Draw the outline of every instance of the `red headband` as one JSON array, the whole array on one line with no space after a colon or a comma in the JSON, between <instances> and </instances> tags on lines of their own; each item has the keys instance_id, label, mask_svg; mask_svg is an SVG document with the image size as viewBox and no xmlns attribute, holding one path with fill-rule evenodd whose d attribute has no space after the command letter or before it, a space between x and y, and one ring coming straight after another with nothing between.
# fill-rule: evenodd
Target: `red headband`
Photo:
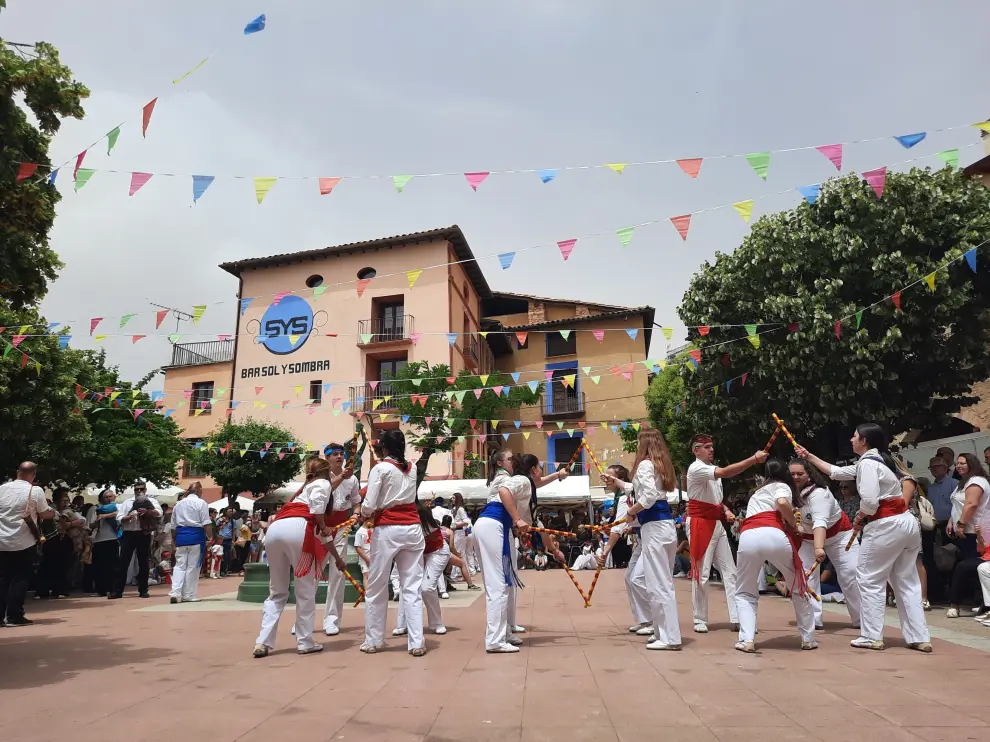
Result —
<instances>
[{"instance_id":1,"label":"red headband","mask_svg":"<svg viewBox=\"0 0 990 742\"><path fill-rule=\"evenodd\" d=\"M692 447L696 445L704 445L712 443L712 438L707 436L698 436L692 445Z\"/></svg>"}]
</instances>

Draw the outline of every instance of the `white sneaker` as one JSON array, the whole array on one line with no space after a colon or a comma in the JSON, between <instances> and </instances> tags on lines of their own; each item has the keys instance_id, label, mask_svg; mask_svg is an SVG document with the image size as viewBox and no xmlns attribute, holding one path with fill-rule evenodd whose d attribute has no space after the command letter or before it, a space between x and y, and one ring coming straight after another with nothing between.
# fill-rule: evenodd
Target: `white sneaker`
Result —
<instances>
[{"instance_id":1,"label":"white sneaker","mask_svg":"<svg viewBox=\"0 0 990 742\"><path fill-rule=\"evenodd\" d=\"M518 625L512 627L512 633L517 634L526 633L526 628Z\"/></svg>"},{"instance_id":2,"label":"white sneaker","mask_svg":"<svg viewBox=\"0 0 990 742\"><path fill-rule=\"evenodd\" d=\"M882 641L876 641L863 637L857 637L850 642L850 647L862 649L869 649L878 651L882 651L886 648Z\"/></svg>"},{"instance_id":3,"label":"white sneaker","mask_svg":"<svg viewBox=\"0 0 990 742\"><path fill-rule=\"evenodd\" d=\"M654 630L652 625L645 625L637 630L635 633L640 636L648 636L653 634Z\"/></svg>"},{"instance_id":4,"label":"white sneaker","mask_svg":"<svg viewBox=\"0 0 990 742\"><path fill-rule=\"evenodd\" d=\"M324 628L325 635L329 637L335 636L339 634L339 629L335 627Z\"/></svg>"},{"instance_id":5,"label":"white sneaker","mask_svg":"<svg viewBox=\"0 0 990 742\"><path fill-rule=\"evenodd\" d=\"M193 597L191 598L183 598L182 597L181 602L186 603L197 603L202 601L197 597Z\"/></svg>"},{"instance_id":6,"label":"white sneaker","mask_svg":"<svg viewBox=\"0 0 990 742\"><path fill-rule=\"evenodd\" d=\"M655 640L648 643L645 647L649 650L664 651L681 651L681 645L677 645L667 644L658 640Z\"/></svg>"},{"instance_id":7,"label":"white sneaker","mask_svg":"<svg viewBox=\"0 0 990 742\"><path fill-rule=\"evenodd\" d=\"M629 633L637 633L641 628L652 625L645 622L643 623L634 625L629 627Z\"/></svg>"},{"instance_id":8,"label":"white sneaker","mask_svg":"<svg viewBox=\"0 0 990 742\"><path fill-rule=\"evenodd\" d=\"M755 643L753 642L737 641L734 646L734 649L746 653L756 653Z\"/></svg>"},{"instance_id":9,"label":"white sneaker","mask_svg":"<svg viewBox=\"0 0 990 742\"><path fill-rule=\"evenodd\" d=\"M708 633L708 628L706 623L699 621L695 621L693 627L694 632L703 634Z\"/></svg>"},{"instance_id":10,"label":"white sneaker","mask_svg":"<svg viewBox=\"0 0 990 742\"><path fill-rule=\"evenodd\" d=\"M446 592L444 592L440 594L440 598L443 599L449 599L449 594Z\"/></svg>"},{"instance_id":11,"label":"white sneaker","mask_svg":"<svg viewBox=\"0 0 990 742\"><path fill-rule=\"evenodd\" d=\"M518 653L520 650L515 646L508 644L504 643L494 647L487 647L486 650L487 653Z\"/></svg>"},{"instance_id":12,"label":"white sneaker","mask_svg":"<svg viewBox=\"0 0 990 742\"><path fill-rule=\"evenodd\" d=\"M407 635L407 628L396 628L392 630L392 636L403 636Z\"/></svg>"},{"instance_id":13,"label":"white sneaker","mask_svg":"<svg viewBox=\"0 0 990 742\"><path fill-rule=\"evenodd\" d=\"M801 646L801 650L815 650L819 648L818 642L814 640L810 641L802 641Z\"/></svg>"},{"instance_id":14,"label":"white sneaker","mask_svg":"<svg viewBox=\"0 0 990 742\"><path fill-rule=\"evenodd\" d=\"M297 654L303 655L322 652L324 650L324 646L321 644L316 644L312 646L305 648L297 648Z\"/></svg>"},{"instance_id":15,"label":"white sneaker","mask_svg":"<svg viewBox=\"0 0 990 742\"><path fill-rule=\"evenodd\" d=\"M359 647L359 651L368 654L373 654L379 651L384 649L384 643L380 644L372 644L364 643Z\"/></svg>"},{"instance_id":16,"label":"white sneaker","mask_svg":"<svg viewBox=\"0 0 990 742\"><path fill-rule=\"evenodd\" d=\"M946 613L946 618L953 619L958 618L960 614L958 609L954 608L949 608Z\"/></svg>"},{"instance_id":17,"label":"white sneaker","mask_svg":"<svg viewBox=\"0 0 990 742\"><path fill-rule=\"evenodd\" d=\"M521 646L523 644L523 640L518 637L514 636L508 636L505 643L515 647Z\"/></svg>"},{"instance_id":18,"label":"white sneaker","mask_svg":"<svg viewBox=\"0 0 990 742\"><path fill-rule=\"evenodd\" d=\"M674 578L683 578L687 577L687 573L683 572L678 572L674 574L671 576Z\"/></svg>"},{"instance_id":19,"label":"white sneaker","mask_svg":"<svg viewBox=\"0 0 990 742\"><path fill-rule=\"evenodd\" d=\"M444 635L448 632L445 626L440 626L434 629L429 629L433 633L437 635Z\"/></svg>"}]
</instances>

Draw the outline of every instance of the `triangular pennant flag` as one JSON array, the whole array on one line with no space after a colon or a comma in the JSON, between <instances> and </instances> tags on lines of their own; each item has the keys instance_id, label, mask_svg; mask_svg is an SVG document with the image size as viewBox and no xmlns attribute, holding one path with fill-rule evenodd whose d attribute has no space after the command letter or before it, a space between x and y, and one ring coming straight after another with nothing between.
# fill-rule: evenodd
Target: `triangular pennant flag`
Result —
<instances>
[{"instance_id":1,"label":"triangular pennant flag","mask_svg":"<svg viewBox=\"0 0 990 742\"><path fill-rule=\"evenodd\" d=\"M748 378L748 371L741 376L741 386L745 386L746 383Z\"/></svg>"},{"instance_id":2,"label":"triangular pennant flag","mask_svg":"<svg viewBox=\"0 0 990 742\"><path fill-rule=\"evenodd\" d=\"M532 433L528 431L524 431L522 434L525 440L528 440L531 434Z\"/></svg>"},{"instance_id":3,"label":"triangular pennant flag","mask_svg":"<svg viewBox=\"0 0 990 742\"><path fill-rule=\"evenodd\" d=\"M628 163L607 163L606 166L618 174L622 174Z\"/></svg>"},{"instance_id":4,"label":"triangular pennant flag","mask_svg":"<svg viewBox=\"0 0 990 742\"><path fill-rule=\"evenodd\" d=\"M897 310L901 312L901 292L899 291L894 293L891 297L894 304Z\"/></svg>"},{"instance_id":5,"label":"triangular pennant flag","mask_svg":"<svg viewBox=\"0 0 990 742\"><path fill-rule=\"evenodd\" d=\"M601 377L597 375L589 377L593 383L597 385L598 384Z\"/></svg>"},{"instance_id":6,"label":"triangular pennant flag","mask_svg":"<svg viewBox=\"0 0 990 742\"><path fill-rule=\"evenodd\" d=\"M483 393L484 389L475 389L473 391L477 399L480 399Z\"/></svg>"},{"instance_id":7,"label":"triangular pennant flag","mask_svg":"<svg viewBox=\"0 0 990 742\"><path fill-rule=\"evenodd\" d=\"M531 392L535 392L536 391L539 384L539 382L534 380L527 382L527 386L528 385Z\"/></svg>"},{"instance_id":8,"label":"triangular pennant flag","mask_svg":"<svg viewBox=\"0 0 990 742\"><path fill-rule=\"evenodd\" d=\"M663 327L661 329L662 333L668 342L672 341L672 336L673 328Z\"/></svg>"},{"instance_id":9,"label":"triangular pennant flag","mask_svg":"<svg viewBox=\"0 0 990 742\"><path fill-rule=\"evenodd\" d=\"M361 344L364 345L370 344L374 336L374 333L362 333L359 335L361 342Z\"/></svg>"},{"instance_id":10,"label":"triangular pennant flag","mask_svg":"<svg viewBox=\"0 0 990 742\"><path fill-rule=\"evenodd\" d=\"M841 339L841 320L837 320L834 324L834 332L836 339Z\"/></svg>"},{"instance_id":11,"label":"triangular pennant flag","mask_svg":"<svg viewBox=\"0 0 990 742\"><path fill-rule=\"evenodd\" d=\"M423 271L423 269L415 269L406 271L406 275L409 287L412 288Z\"/></svg>"},{"instance_id":12,"label":"triangular pennant flag","mask_svg":"<svg viewBox=\"0 0 990 742\"><path fill-rule=\"evenodd\" d=\"M490 172L472 172L470 173L463 173L466 179L471 188L476 192L478 187L489 176Z\"/></svg>"},{"instance_id":13,"label":"triangular pennant flag","mask_svg":"<svg viewBox=\"0 0 990 742\"><path fill-rule=\"evenodd\" d=\"M544 169L542 170L537 170L537 173L541 179L544 184L552 181L556 178L558 170L554 169Z\"/></svg>"},{"instance_id":14,"label":"triangular pennant flag","mask_svg":"<svg viewBox=\"0 0 990 742\"><path fill-rule=\"evenodd\" d=\"M893 136L905 149L909 149L922 141L926 138L926 132L913 133L915 134Z\"/></svg>"},{"instance_id":15,"label":"triangular pennant flag","mask_svg":"<svg viewBox=\"0 0 990 742\"><path fill-rule=\"evenodd\" d=\"M928 286L931 291L934 292L935 286L936 273L934 272L925 276L924 280Z\"/></svg>"},{"instance_id":16,"label":"triangular pennant flag","mask_svg":"<svg viewBox=\"0 0 990 742\"><path fill-rule=\"evenodd\" d=\"M106 339L107 335L105 334L98 334L94 336L94 338L95 342L99 343Z\"/></svg>"},{"instance_id":17,"label":"triangular pennant flag","mask_svg":"<svg viewBox=\"0 0 990 742\"><path fill-rule=\"evenodd\" d=\"M324 285L314 287L313 294L313 298L317 298L323 294L326 291L328 287Z\"/></svg>"},{"instance_id":18,"label":"triangular pennant flag","mask_svg":"<svg viewBox=\"0 0 990 742\"><path fill-rule=\"evenodd\" d=\"M585 366L580 368L585 375L590 375L590 374L592 367L590 366Z\"/></svg>"},{"instance_id":19,"label":"triangular pennant flag","mask_svg":"<svg viewBox=\"0 0 990 742\"><path fill-rule=\"evenodd\" d=\"M513 380L514 383L517 384L519 383L521 376L521 372L513 372L509 374Z\"/></svg>"},{"instance_id":20,"label":"triangular pennant flag","mask_svg":"<svg viewBox=\"0 0 990 742\"><path fill-rule=\"evenodd\" d=\"M133 419L136 421L139 416L145 412L145 410L143 409L134 409L132 415L133 413Z\"/></svg>"},{"instance_id":21,"label":"triangular pennant flag","mask_svg":"<svg viewBox=\"0 0 990 742\"><path fill-rule=\"evenodd\" d=\"M564 340L568 339L571 333L571 330L559 330L560 334Z\"/></svg>"},{"instance_id":22,"label":"triangular pennant flag","mask_svg":"<svg viewBox=\"0 0 990 742\"><path fill-rule=\"evenodd\" d=\"M689 352L689 356L694 360L696 364L700 365L701 361L701 349L694 349Z\"/></svg>"},{"instance_id":23,"label":"triangular pennant flag","mask_svg":"<svg viewBox=\"0 0 990 742\"><path fill-rule=\"evenodd\" d=\"M90 334L92 335L96 328L102 320L102 316L97 318L92 318L90 322L91 327Z\"/></svg>"},{"instance_id":24,"label":"triangular pennant flag","mask_svg":"<svg viewBox=\"0 0 990 742\"><path fill-rule=\"evenodd\" d=\"M417 344L423 333L417 332L412 332L408 335L414 346Z\"/></svg>"},{"instance_id":25,"label":"triangular pennant flag","mask_svg":"<svg viewBox=\"0 0 990 742\"><path fill-rule=\"evenodd\" d=\"M15 182L19 183L32 176L38 167L38 163L26 163L22 162L19 166Z\"/></svg>"},{"instance_id":26,"label":"triangular pennant flag","mask_svg":"<svg viewBox=\"0 0 990 742\"><path fill-rule=\"evenodd\" d=\"M207 308L207 305L193 305L193 321L196 325L202 318Z\"/></svg>"},{"instance_id":27,"label":"triangular pennant flag","mask_svg":"<svg viewBox=\"0 0 990 742\"><path fill-rule=\"evenodd\" d=\"M84 150L78 154L76 160L73 172L73 179L77 178L79 170L84 159L87 153L87 150Z\"/></svg>"},{"instance_id":28,"label":"triangular pennant flag","mask_svg":"<svg viewBox=\"0 0 990 742\"><path fill-rule=\"evenodd\" d=\"M168 336L169 341L173 344L176 344L181 339L182 335L177 333L173 333Z\"/></svg>"},{"instance_id":29,"label":"triangular pennant flag","mask_svg":"<svg viewBox=\"0 0 990 742\"><path fill-rule=\"evenodd\" d=\"M393 175L392 178L394 186L397 192L401 194L403 190L406 185L414 176L410 175Z\"/></svg>"},{"instance_id":30,"label":"triangular pennant flag","mask_svg":"<svg viewBox=\"0 0 990 742\"><path fill-rule=\"evenodd\" d=\"M837 171L841 171L842 164L843 148L843 144L833 144L818 146L815 148L830 161L835 167Z\"/></svg>"},{"instance_id":31,"label":"triangular pennant flag","mask_svg":"<svg viewBox=\"0 0 990 742\"><path fill-rule=\"evenodd\" d=\"M274 306L278 306L282 299L291 292L286 291L282 291L277 293L273 295L272 304Z\"/></svg>"},{"instance_id":32,"label":"triangular pennant flag","mask_svg":"<svg viewBox=\"0 0 990 742\"><path fill-rule=\"evenodd\" d=\"M126 314L121 317L119 325L119 329L121 329L136 315L132 313L130 314Z\"/></svg>"},{"instance_id":33,"label":"triangular pennant flag","mask_svg":"<svg viewBox=\"0 0 990 742\"><path fill-rule=\"evenodd\" d=\"M193 195L193 202L196 203L214 181L215 177L211 175L192 175Z\"/></svg>"},{"instance_id":34,"label":"triangular pennant flag","mask_svg":"<svg viewBox=\"0 0 990 742\"><path fill-rule=\"evenodd\" d=\"M634 340L636 339L638 334L638 329L636 328L632 328L634 329L628 329L626 330L627 334L630 338L630 339Z\"/></svg>"},{"instance_id":35,"label":"triangular pennant flag","mask_svg":"<svg viewBox=\"0 0 990 742\"><path fill-rule=\"evenodd\" d=\"M163 321L168 314L168 310L162 310L157 312L156 313L156 324L155 326L158 330Z\"/></svg>"},{"instance_id":36,"label":"triangular pennant flag","mask_svg":"<svg viewBox=\"0 0 990 742\"><path fill-rule=\"evenodd\" d=\"M26 338L26 335L14 335L12 340L13 345L16 349L22 341Z\"/></svg>"},{"instance_id":37,"label":"triangular pennant flag","mask_svg":"<svg viewBox=\"0 0 990 742\"><path fill-rule=\"evenodd\" d=\"M521 347L525 345L527 341L528 336L528 332L521 331L515 333L518 344Z\"/></svg>"},{"instance_id":38,"label":"triangular pennant flag","mask_svg":"<svg viewBox=\"0 0 990 742\"><path fill-rule=\"evenodd\" d=\"M277 180L277 177L254 177L254 186L257 202L260 205Z\"/></svg>"},{"instance_id":39,"label":"triangular pennant flag","mask_svg":"<svg viewBox=\"0 0 990 742\"><path fill-rule=\"evenodd\" d=\"M509 252L507 253L502 253L498 255L501 267L504 270L508 269L512 264L516 252Z\"/></svg>"},{"instance_id":40,"label":"triangular pennant flag","mask_svg":"<svg viewBox=\"0 0 990 742\"><path fill-rule=\"evenodd\" d=\"M881 198L884 190L887 170L886 166L869 171L866 171L861 174L866 181L873 189L876 194L878 199Z\"/></svg>"},{"instance_id":41,"label":"triangular pennant flag","mask_svg":"<svg viewBox=\"0 0 990 742\"><path fill-rule=\"evenodd\" d=\"M692 158L688 159L680 159L676 161L681 170L686 174L692 178L697 178L700 172L703 160L703 158Z\"/></svg>"},{"instance_id":42,"label":"triangular pennant flag","mask_svg":"<svg viewBox=\"0 0 990 742\"><path fill-rule=\"evenodd\" d=\"M701 326L697 328L700 336L706 336L708 335L710 331L710 327L708 326Z\"/></svg>"},{"instance_id":43,"label":"triangular pennant flag","mask_svg":"<svg viewBox=\"0 0 990 742\"><path fill-rule=\"evenodd\" d=\"M623 247L627 247L631 240L635 230L635 227L620 228L616 233Z\"/></svg>"},{"instance_id":44,"label":"triangular pennant flag","mask_svg":"<svg viewBox=\"0 0 990 742\"><path fill-rule=\"evenodd\" d=\"M59 344L61 351L67 348L71 339L72 335L59 335Z\"/></svg>"},{"instance_id":45,"label":"triangular pennant flag","mask_svg":"<svg viewBox=\"0 0 990 742\"><path fill-rule=\"evenodd\" d=\"M483 386L487 384L487 381L489 377L489 374L481 374L480 373L479 378Z\"/></svg>"},{"instance_id":46,"label":"triangular pennant flag","mask_svg":"<svg viewBox=\"0 0 990 742\"><path fill-rule=\"evenodd\" d=\"M329 195L337 184L341 181L342 177L320 177L318 181L319 185L319 191L321 195Z\"/></svg>"},{"instance_id":47,"label":"triangular pennant flag","mask_svg":"<svg viewBox=\"0 0 990 742\"><path fill-rule=\"evenodd\" d=\"M146 337L145 335L133 335L132 338L132 344L135 344L140 340Z\"/></svg>"},{"instance_id":48,"label":"triangular pennant flag","mask_svg":"<svg viewBox=\"0 0 990 742\"><path fill-rule=\"evenodd\" d=\"M370 283L372 279L368 278L364 279L359 279L356 283L358 296L361 297L366 289Z\"/></svg>"},{"instance_id":49,"label":"triangular pennant flag","mask_svg":"<svg viewBox=\"0 0 990 742\"><path fill-rule=\"evenodd\" d=\"M598 342L603 342L605 331L603 330L592 330L592 333Z\"/></svg>"},{"instance_id":50,"label":"triangular pennant flag","mask_svg":"<svg viewBox=\"0 0 990 742\"><path fill-rule=\"evenodd\" d=\"M821 189L821 184L812 184L814 185L802 186L797 189L802 195L809 205L815 204L820 193Z\"/></svg>"},{"instance_id":51,"label":"triangular pennant flag","mask_svg":"<svg viewBox=\"0 0 990 742\"><path fill-rule=\"evenodd\" d=\"M142 110L142 137L144 138L150 122L151 117L158 99L157 97L156 97L144 106Z\"/></svg>"},{"instance_id":52,"label":"triangular pennant flag","mask_svg":"<svg viewBox=\"0 0 990 742\"><path fill-rule=\"evenodd\" d=\"M976 260L976 248L972 248L963 255L965 259L972 272L977 273Z\"/></svg>"},{"instance_id":53,"label":"triangular pennant flag","mask_svg":"<svg viewBox=\"0 0 990 742\"><path fill-rule=\"evenodd\" d=\"M260 32L266 28L266 15L262 14L247 24L244 29L244 35L248 35Z\"/></svg>"},{"instance_id":54,"label":"triangular pennant flag","mask_svg":"<svg viewBox=\"0 0 990 742\"><path fill-rule=\"evenodd\" d=\"M448 344L452 347L455 345L458 336L457 333L447 333Z\"/></svg>"},{"instance_id":55,"label":"triangular pennant flag","mask_svg":"<svg viewBox=\"0 0 990 742\"><path fill-rule=\"evenodd\" d=\"M682 240L686 241L691 222L691 213L679 216L669 218L671 222L682 238Z\"/></svg>"},{"instance_id":56,"label":"triangular pennant flag","mask_svg":"<svg viewBox=\"0 0 990 742\"><path fill-rule=\"evenodd\" d=\"M59 170L60 169L56 169L51 172L48 178L48 183L50 186L54 186Z\"/></svg>"},{"instance_id":57,"label":"triangular pennant flag","mask_svg":"<svg viewBox=\"0 0 990 742\"><path fill-rule=\"evenodd\" d=\"M959 149L949 149L935 155L941 159L953 169L958 168L959 154Z\"/></svg>"},{"instance_id":58,"label":"triangular pennant flag","mask_svg":"<svg viewBox=\"0 0 990 742\"><path fill-rule=\"evenodd\" d=\"M861 310L862 311L857 311L855 315L856 321L856 330L860 329L862 319L863 311Z\"/></svg>"},{"instance_id":59,"label":"triangular pennant flag","mask_svg":"<svg viewBox=\"0 0 990 742\"><path fill-rule=\"evenodd\" d=\"M752 168L757 175L765 181L767 178L770 162L771 152L763 152L747 154L746 158Z\"/></svg>"},{"instance_id":60,"label":"triangular pennant flag","mask_svg":"<svg viewBox=\"0 0 990 742\"><path fill-rule=\"evenodd\" d=\"M746 324L745 328L747 332L748 339L755 349L760 347L760 338L757 332L757 325L753 324Z\"/></svg>"},{"instance_id":61,"label":"triangular pennant flag","mask_svg":"<svg viewBox=\"0 0 990 742\"><path fill-rule=\"evenodd\" d=\"M745 222L749 224L752 214L755 201L756 200L750 199L731 204L733 207Z\"/></svg>"},{"instance_id":62,"label":"triangular pennant flag","mask_svg":"<svg viewBox=\"0 0 990 742\"><path fill-rule=\"evenodd\" d=\"M576 243L576 239L567 239L569 240L558 241L557 244L564 259L566 261L571 253Z\"/></svg>"},{"instance_id":63,"label":"triangular pennant flag","mask_svg":"<svg viewBox=\"0 0 990 742\"><path fill-rule=\"evenodd\" d=\"M173 85L176 85L187 77L195 72L209 61L211 55L207 57L202 60L192 68L183 74L179 77L173 80Z\"/></svg>"},{"instance_id":64,"label":"triangular pennant flag","mask_svg":"<svg viewBox=\"0 0 990 742\"><path fill-rule=\"evenodd\" d=\"M93 169L81 168L76 173L76 177L74 190L77 191L84 187L95 172Z\"/></svg>"},{"instance_id":65,"label":"triangular pennant flag","mask_svg":"<svg viewBox=\"0 0 990 742\"><path fill-rule=\"evenodd\" d=\"M116 127L107 134L107 155L109 156L116 145L120 132L120 126Z\"/></svg>"}]
</instances>

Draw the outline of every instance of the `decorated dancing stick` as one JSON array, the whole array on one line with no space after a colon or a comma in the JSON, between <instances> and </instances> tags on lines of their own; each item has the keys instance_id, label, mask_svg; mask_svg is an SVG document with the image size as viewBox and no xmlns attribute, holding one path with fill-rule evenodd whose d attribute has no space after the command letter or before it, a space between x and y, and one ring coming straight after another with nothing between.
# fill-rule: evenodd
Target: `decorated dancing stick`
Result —
<instances>
[{"instance_id":1,"label":"decorated dancing stick","mask_svg":"<svg viewBox=\"0 0 990 742\"><path fill-rule=\"evenodd\" d=\"M595 466L601 474L605 471L598 461L590 447L587 443L585 439L582 439L581 447L582 447L587 451Z\"/></svg>"},{"instance_id":2,"label":"decorated dancing stick","mask_svg":"<svg viewBox=\"0 0 990 742\"><path fill-rule=\"evenodd\" d=\"M812 565L806 572L806 579L811 577L815 570L820 566L820 562L816 561Z\"/></svg>"},{"instance_id":3,"label":"decorated dancing stick","mask_svg":"<svg viewBox=\"0 0 990 742\"><path fill-rule=\"evenodd\" d=\"M773 420L778 424L779 429L783 431L785 435L795 448L797 448L798 444L793 436L787 428L783 422L777 415L776 413L773 413Z\"/></svg>"},{"instance_id":4,"label":"decorated dancing stick","mask_svg":"<svg viewBox=\"0 0 990 742\"><path fill-rule=\"evenodd\" d=\"M537 527L533 526L528 529L529 532L533 532L542 533L554 536L559 536L563 538L577 538L577 534L575 533Z\"/></svg>"},{"instance_id":5,"label":"decorated dancing stick","mask_svg":"<svg viewBox=\"0 0 990 742\"><path fill-rule=\"evenodd\" d=\"M359 596L353 605L353 607L357 607L365 598L366 594L363 588L353 577L346 568L343 573L346 578L358 592Z\"/></svg>"},{"instance_id":6,"label":"decorated dancing stick","mask_svg":"<svg viewBox=\"0 0 990 742\"><path fill-rule=\"evenodd\" d=\"M781 430L781 426L778 425L763 450L765 452L769 453L770 450Z\"/></svg>"},{"instance_id":7,"label":"decorated dancing stick","mask_svg":"<svg viewBox=\"0 0 990 742\"><path fill-rule=\"evenodd\" d=\"M586 608L590 607L593 594L602 569L600 565L596 570L594 577L587 595L586 605L585 606Z\"/></svg>"},{"instance_id":8,"label":"decorated dancing stick","mask_svg":"<svg viewBox=\"0 0 990 742\"><path fill-rule=\"evenodd\" d=\"M845 551L849 551L856 539L860 532L860 529L853 528L850 536L845 547Z\"/></svg>"},{"instance_id":9,"label":"decorated dancing stick","mask_svg":"<svg viewBox=\"0 0 990 742\"><path fill-rule=\"evenodd\" d=\"M592 597L598 580L602 570L601 564L596 569L592 583L588 592L587 601L585 607L590 607L590 602ZM586 440L582 438L581 446L587 451L593 463L601 474L605 471L598 461ZM607 528L603 527L591 527L592 533L607 531L611 531L617 524L610 524Z\"/></svg>"},{"instance_id":10,"label":"decorated dancing stick","mask_svg":"<svg viewBox=\"0 0 990 742\"><path fill-rule=\"evenodd\" d=\"M585 593L570 569L565 564L561 564L564 570L578 591L585 603L585 607L590 607L590 598Z\"/></svg>"}]
</instances>

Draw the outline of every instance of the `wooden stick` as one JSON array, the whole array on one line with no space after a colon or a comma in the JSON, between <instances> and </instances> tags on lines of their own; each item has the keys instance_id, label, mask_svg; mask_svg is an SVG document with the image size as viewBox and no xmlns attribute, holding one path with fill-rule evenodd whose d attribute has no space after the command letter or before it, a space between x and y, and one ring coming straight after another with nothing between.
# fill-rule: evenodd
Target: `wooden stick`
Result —
<instances>
[{"instance_id":1,"label":"wooden stick","mask_svg":"<svg viewBox=\"0 0 990 742\"><path fill-rule=\"evenodd\" d=\"M542 533L555 536L559 536L565 538L577 538L577 534L575 533L549 529L534 526L529 528L529 532L533 532Z\"/></svg>"},{"instance_id":2,"label":"wooden stick","mask_svg":"<svg viewBox=\"0 0 990 742\"><path fill-rule=\"evenodd\" d=\"M851 548L857 537L860 532L859 530L854 528L851 533L851 535L847 542L845 547L845 551L849 551Z\"/></svg>"},{"instance_id":3,"label":"wooden stick","mask_svg":"<svg viewBox=\"0 0 990 742\"><path fill-rule=\"evenodd\" d=\"M352 584L359 594L358 598L353 605L353 607L357 607L365 598L365 591L362 587L353 577L346 568L343 572L348 581Z\"/></svg>"},{"instance_id":4,"label":"wooden stick","mask_svg":"<svg viewBox=\"0 0 990 742\"><path fill-rule=\"evenodd\" d=\"M779 427L784 433L785 435L795 448L799 447L796 441L781 419L778 417L776 413L773 413L773 418Z\"/></svg>"},{"instance_id":5,"label":"wooden stick","mask_svg":"<svg viewBox=\"0 0 990 742\"><path fill-rule=\"evenodd\" d=\"M587 443L585 439L582 438L582 442L581 446L587 451L592 460L592 461L600 473L604 472L603 468L598 461L590 447Z\"/></svg>"},{"instance_id":6,"label":"wooden stick","mask_svg":"<svg viewBox=\"0 0 990 742\"><path fill-rule=\"evenodd\" d=\"M775 430L765 447L764 447L763 451L769 453L770 450L781 430L781 426L779 424Z\"/></svg>"},{"instance_id":7,"label":"wooden stick","mask_svg":"<svg viewBox=\"0 0 990 742\"><path fill-rule=\"evenodd\" d=\"M819 561L815 561L810 568L806 571L806 579L811 577L814 572L820 565Z\"/></svg>"},{"instance_id":8,"label":"wooden stick","mask_svg":"<svg viewBox=\"0 0 990 742\"><path fill-rule=\"evenodd\" d=\"M590 602L594 592L594 591L602 569L600 565L596 570L594 577L587 595L587 601L585 607L590 607Z\"/></svg>"},{"instance_id":9,"label":"wooden stick","mask_svg":"<svg viewBox=\"0 0 990 742\"><path fill-rule=\"evenodd\" d=\"M587 596L569 568L565 564L561 564L562 567L578 591L585 603L585 607L590 607L590 598Z\"/></svg>"}]
</instances>

